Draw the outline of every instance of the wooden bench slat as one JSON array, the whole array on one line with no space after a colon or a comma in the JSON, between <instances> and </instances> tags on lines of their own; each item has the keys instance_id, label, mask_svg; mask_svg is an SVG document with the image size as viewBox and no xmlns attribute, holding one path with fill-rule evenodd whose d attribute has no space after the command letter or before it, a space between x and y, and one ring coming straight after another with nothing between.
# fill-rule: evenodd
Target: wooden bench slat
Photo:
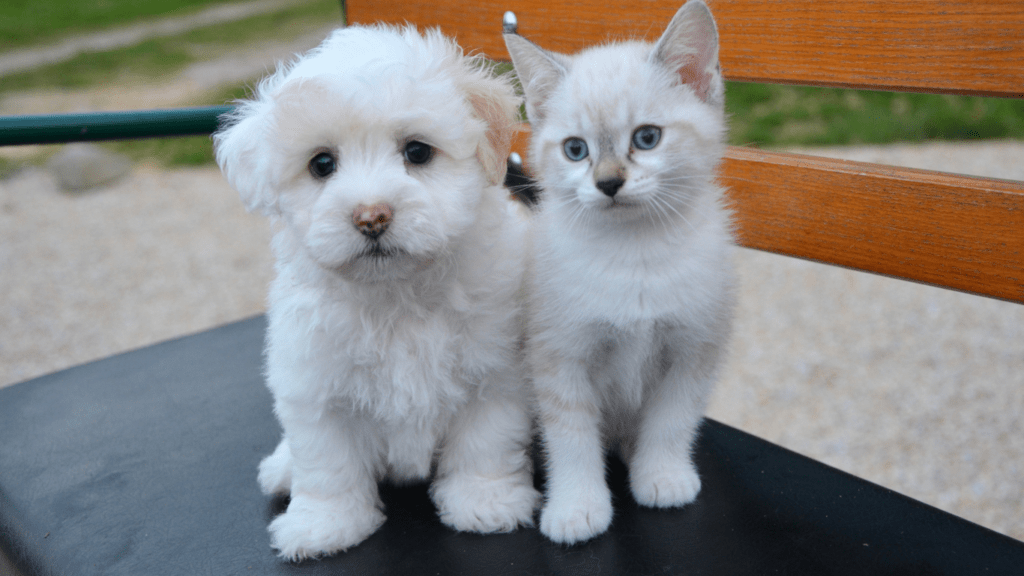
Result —
<instances>
[{"instance_id":1,"label":"wooden bench slat","mask_svg":"<svg viewBox=\"0 0 1024 576\"><path fill-rule=\"evenodd\" d=\"M721 60L726 76L732 80L1013 97L1024 97L1024 13L1018 0L845 0L836 3L817 0L709 0L721 34ZM501 37L501 18L506 9L517 12L521 34L551 49L569 53L611 38L641 37L654 40L681 4L681 0L557 0L449 0L445 2L393 0L354 3L348 10L350 22L416 22L420 27L439 26L469 50L479 50L495 59L508 59Z\"/></svg>"},{"instance_id":2,"label":"wooden bench slat","mask_svg":"<svg viewBox=\"0 0 1024 576\"><path fill-rule=\"evenodd\" d=\"M740 243L745 246L1024 303L1024 183L963 176L834 159L730 147L721 171L721 181L727 186L737 217Z\"/></svg>"}]
</instances>

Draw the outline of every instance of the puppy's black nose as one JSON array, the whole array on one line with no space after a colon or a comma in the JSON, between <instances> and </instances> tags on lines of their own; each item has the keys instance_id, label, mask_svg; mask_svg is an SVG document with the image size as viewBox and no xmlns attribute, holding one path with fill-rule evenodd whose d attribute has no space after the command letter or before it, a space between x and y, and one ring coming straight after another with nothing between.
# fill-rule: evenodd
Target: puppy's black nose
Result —
<instances>
[{"instance_id":1,"label":"puppy's black nose","mask_svg":"<svg viewBox=\"0 0 1024 576\"><path fill-rule=\"evenodd\" d=\"M597 181L595 185L599 189L605 194L610 197L614 197L625 181L623 178L616 176Z\"/></svg>"},{"instance_id":2,"label":"puppy's black nose","mask_svg":"<svg viewBox=\"0 0 1024 576\"><path fill-rule=\"evenodd\" d=\"M382 235L388 228L393 218L393 209L387 204L383 203L379 203L369 206L360 204L353 210L353 223L360 232L371 239L375 239Z\"/></svg>"}]
</instances>

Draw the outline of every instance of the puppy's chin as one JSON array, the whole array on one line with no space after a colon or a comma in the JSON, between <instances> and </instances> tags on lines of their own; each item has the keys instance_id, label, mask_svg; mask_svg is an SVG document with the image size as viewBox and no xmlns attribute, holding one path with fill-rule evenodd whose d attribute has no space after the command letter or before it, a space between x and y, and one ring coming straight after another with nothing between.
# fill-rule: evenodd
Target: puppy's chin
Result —
<instances>
[{"instance_id":1,"label":"puppy's chin","mask_svg":"<svg viewBox=\"0 0 1024 576\"><path fill-rule=\"evenodd\" d=\"M321 262L322 267L339 275L347 281L359 283L383 283L407 281L433 263L434 259L428 255L419 255L411 254L403 250L372 245L362 252L340 263L333 263Z\"/></svg>"}]
</instances>

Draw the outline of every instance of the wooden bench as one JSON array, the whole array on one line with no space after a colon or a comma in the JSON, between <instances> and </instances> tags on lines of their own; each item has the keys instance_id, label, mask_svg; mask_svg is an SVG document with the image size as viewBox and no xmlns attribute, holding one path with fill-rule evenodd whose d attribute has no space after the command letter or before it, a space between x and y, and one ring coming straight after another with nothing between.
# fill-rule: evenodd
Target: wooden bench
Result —
<instances>
[{"instance_id":1,"label":"wooden bench","mask_svg":"<svg viewBox=\"0 0 1024 576\"><path fill-rule=\"evenodd\" d=\"M255 318L84 365L0 390L0 549L13 569L26 574L727 574L1018 574L1024 572L1024 544L717 423L705 423L695 454L705 485L696 503L678 510L639 509L628 494L623 466L614 462L609 473L617 504L611 533L570 549L549 543L535 529L489 536L455 533L439 524L424 486L382 489L389 519L379 532L350 552L297 565L280 563L269 546L266 525L285 503L261 496L255 481L256 464L273 449L279 434L260 370L264 319ZM739 148L731 148L722 172L738 216L741 245L1024 303L1024 184ZM710 5L720 26L722 67L732 80L1013 97L1024 97L1024 13L1015 0L848 0L836 3L807 0L711 0ZM522 34L554 50L572 51L609 37L654 37L678 8L678 0L623 1L353 0L347 8L351 22L386 21L440 27L467 48L506 59L500 34L503 12L515 10ZM0 119L0 141L17 131L18 120ZM89 139L75 131L58 139Z\"/></svg>"}]
</instances>

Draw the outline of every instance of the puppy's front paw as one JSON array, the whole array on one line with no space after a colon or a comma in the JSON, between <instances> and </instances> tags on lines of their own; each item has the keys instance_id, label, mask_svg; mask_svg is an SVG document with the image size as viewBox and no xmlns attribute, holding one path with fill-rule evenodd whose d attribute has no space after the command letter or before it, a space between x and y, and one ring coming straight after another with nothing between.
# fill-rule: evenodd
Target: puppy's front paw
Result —
<instances>
[{"instance_id":1,"label":"puppy's front paw","mask_svg":"<svg viewBox=\"0 0 1024 576\"><path fill-rule=\"evenodd\" d=\"M663 466L646 469L631 470L630 475L631 490L637 503L644 506L665 508L682 506L694 502L701 488L701 481L692 463L687 462L671 466Z\"/></svg>"},{"instance_id":2,"label":"puppy's front paw","mask_svg":"<svg viewBox=\"0 0 1024 576\"><path fill-rule=\"evenodd\" d=\"M286 442L282 441L273 453L262 460L259 466L258 482L264 494L268 495L277 494L286 494L290 491L291 481L291 455L290 450Z\"/></svg>"},{"instance_id":3,"label":"puppy's front paw","mask_svg":"<svg viewBox=\"0 0 1024 576\"><path fill-rule=\"evenodd\" d=\"M272 547L280 551L280 557L294 561L326 555L345 550L363 541L378 529L385 520L385 516L376 506L359 504L346 500L321 500L294 495L286 512L275 519L269 526Z\"/></svg>"},{"instance_id":4,"label":"puppy's front paw","mask_svg":"<svg viewBox=\"0 0 1024 576\"><path fill-rule=\"evenodd\" d=\"M457 530L485 533L509 532L520 526L533 526L533 512L539 503L540 495L533 487L528 474L519 474L503 478L493 479L465 476L456 476L438 480L433 486L431 494L443 523Z\"/></svg>"},{"instance_id":5,"label":"puppy's front paw","mask_svg":"<svg viewBox=\"0 0 1024 576\"><path fill-rule=\"evenodd\" d=\"M549 496L540 518L540 530L546 536L557 543L572 544L588 540L605 532L610 525L613 513L610 492L605 485L600 489L580 490L575 492Z\"/></svg>"}]
</instances>

